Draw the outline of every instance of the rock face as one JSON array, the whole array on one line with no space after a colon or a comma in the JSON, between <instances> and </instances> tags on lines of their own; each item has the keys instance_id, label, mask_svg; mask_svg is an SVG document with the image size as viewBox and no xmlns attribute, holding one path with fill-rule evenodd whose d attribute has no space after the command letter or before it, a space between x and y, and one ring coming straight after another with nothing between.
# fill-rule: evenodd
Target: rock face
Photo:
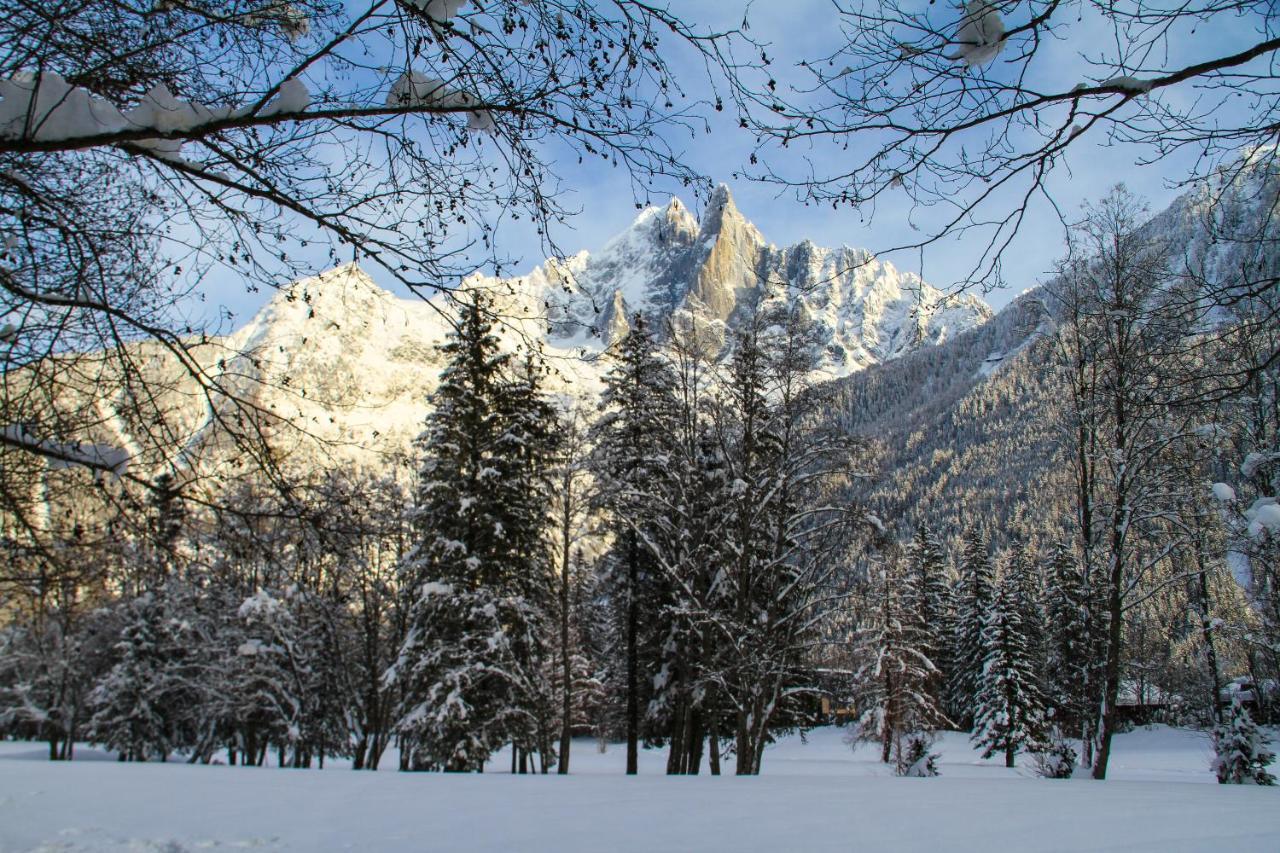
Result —
<instances>
[{"instance_id":1,"label":"rock face","mask_svg":"<svg viewBox=\"0 0 1280 853\"><path fill-rule=\"evenodd\" d=\"M564 261L550 260L529 274L512 280L474 279L469 283L499 293L525 294L526 309L542 308L551 346L601 348L625 334L637 313L660 332L670 320L683 316L696 321L722 339L753 311L781 304L795 307L813 322L823 349L819 368L825 376L842 376L942 341L991 317L990 308L974 296L951 297L861 249L823 249L808 241L783 249L768 244L759 230L742 215L727 187L722 185L712 194L700 221L678 200L644 210L627 230L610 241L596 254L580 253Z\"/></svg>"},{"instance_id":2,"label":"rock face","mask_svg":"<svg viewBox=\"0 0 1280 853\"><path fill-rule=\"evenodd\" d=\"M708 340L721 343L756 309L787 305L811 320L820 344L818 379L843 376L945 340L984 322L992 312L976 297L947 298L932 287L859 249L824 250L807 241L783 250L770 245L737 208L726 186L716 190L699 221L679 199L642 211L630 227L593 255L584 251L566 259L549 259L526 275L508 279L471 276L462 286L489 293L502 320L499 332L512 348L536 344L548 356L552 390L593 410L607 362L599 356L626 333L638 313L660 336L669 323L695 323ZM427 301L401 299L379 288L360 268L350 263L283 288L244 328L194 349L208 373L230 392L209 403L192 387L168 408L179 443L166 460L182 465L215 464L235 454L226 430L245 421L245 402L268 420L281 419L303 429L269 430L275 455L309 467L339 464L378 468L392 459L410 457L443 361L436 349L450 331L454 309L443 297ZM157 358L152 368L165 388L183 385L175 366ZM113 441L134 447L131 430L123 427Z\"/></svg>"}]
</instances>

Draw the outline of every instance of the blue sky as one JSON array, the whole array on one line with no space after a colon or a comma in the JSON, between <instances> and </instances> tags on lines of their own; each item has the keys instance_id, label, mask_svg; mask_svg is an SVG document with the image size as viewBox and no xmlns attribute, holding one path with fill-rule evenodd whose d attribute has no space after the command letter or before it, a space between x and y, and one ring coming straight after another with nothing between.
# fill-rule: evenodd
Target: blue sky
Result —
<instances>
[{"instance_id":1,"label":"blue sky","mask_svg":"<svg viewBox=\"0 0 1280 853\"><path fill-rule=\"evenodd\" d=\"M871 220L852 209L804 206L791 193L731 176L752 151L754 138L736 127L736 118L726 109L709 134L674 133L670 138L688 162L717 182L728 182L742 212L774 243L783 247L807 238L823 246L847 245L878 251L913 239L906 196L882 199ZM1065 215L1075 216L1083 202L1100 197L1121 180L1159 211L1175 198L1174 182L1186 176L1193 164L1189 156L1178 156L1144 168L1134 164L1137 153L1131 146L1108 146L1103 138L1084 137L1074 143L1048 183L1055 200ZM579 167L576 156L559 167L565 190L563 203L582 212L555 234L558 247L566 253L598 249L612 236L626 228L637 214L631 180L625 173L593 160ZM832 48L840 35L830 0L791 0L785 3L755 3L749 11L752 36L770 42L778 81L785 86L797 60ZM1063 230L1048 205L1037 204L1003 261L1007 287L984 295L997 308L1044 278L1063 251ZM925 252L887 256L899 268L917 272L936 287L949 288L973 263L973 250L959 241L944 241ZM193 313L211 313L221 306L234 315L229 325L240 326L272 295L268 291L250 293L228 281L209 281L201 288L208 300ZM670 5L687 20L713 27L739 23L746 5L740 0L684 0ZM525 272L543 261L544 252L537 235L509 221L499 230L500 253L520 259L516 269ZM841 167L839 157L851 157L828 143L809 150L792 146L784 155L810 157L818 169ZM1050 69L1060 63L1064 74L1079 74L1080 62L1074 42L1051 43ZM697 211L697 201L688 190L659 184L648 201L662 205L674 193ZM1221 40L1237 35L1219 28L1217 39L1186 44L1188 57L1205 50L1222 50ZM690 81L689 94L704 97L699 74L691 68L682 77ZM1077 42L1094 36L1087 20L1076 30ZM380 284L395 291L393 283L369 269ZM688 58L672 56L677 69ZM326 265L318 256L316 271ZM1170 64L1185 64L1171 57Z\"/></svg>"}]
</instances>

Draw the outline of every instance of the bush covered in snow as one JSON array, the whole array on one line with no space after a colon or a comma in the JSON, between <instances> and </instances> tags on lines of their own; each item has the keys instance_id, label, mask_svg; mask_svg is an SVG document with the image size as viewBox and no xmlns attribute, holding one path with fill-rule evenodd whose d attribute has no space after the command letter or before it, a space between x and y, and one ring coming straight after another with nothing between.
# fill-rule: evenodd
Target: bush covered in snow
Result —
<instances>
[{"instance_id":1,"label":"bush covered in snow","mask_svg":"<svg viewBox=\"0 0 1280 853\"><path fill-rule=\"evenodd\" d=\"M1235 784L1274 785L1275 777L1266 770L1276 756L1269 749L1269 737L1253 721L1237 694L1233 699L1225 718L1214 733L1215 756L1212 766L1221 784Z\"/></svg>"},{"instance_id":2,"label":"bush covered in snow","mask_svg":"<svg viewBox=\"0 0 1280 853\"><path fill-rule=\"evenodd\" d=\"M1034 765L1037 775L1044 778L1057 779L1072 778L1078 759L1078 753L1068 740L1063 737L1056 728L1045 750L1035 753Z\"/></svg>"},{"instance_id":3,"label":"bush covered in snow","mask_svg":"<svg viewBox=\"0 0 1280 853\"><path fill-rule=\"evenodd\" d=\"M907 738L904 744L900 741L896 765L896 775L907 777L935 777L939 775L937 764L940 755L931 751L934 741L928 733L917 733Z\"/></svg>"}]
</instances>

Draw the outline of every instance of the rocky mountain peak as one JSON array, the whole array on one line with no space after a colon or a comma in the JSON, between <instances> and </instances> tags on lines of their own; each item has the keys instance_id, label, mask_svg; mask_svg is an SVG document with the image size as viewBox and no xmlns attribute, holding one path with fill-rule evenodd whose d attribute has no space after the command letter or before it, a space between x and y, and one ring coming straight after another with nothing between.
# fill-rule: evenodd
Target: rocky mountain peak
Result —
<instances>
[{"instance_id":1,"label":"rocky mountain peak","mask_svg":"<svg viewBox=\"0 0 1280 853\"><path fill-rule=\"evenodd\" d=\"M727 239L733 242L741 242L754 245L763 245L765 241L758 229L744 217L738 208L729 187L722 183L717 186L709 198L700 221L699 237L703 242L712 239Z\"/></svg>"},{"instance_id":2,"label":"rocky mountain peak","mask_svg":"<svg viewBox=\"0 0 1280 853\"><path fill-rule=\"evenodd\" d=\"M700 227L697 219L677 197L672 197L664 209L660 229L660 239L668 242L690 244L696 239Z\"/></svg>"},{"instance_id":3,"label":"rocky mountain peak","mask_svg":"<svg viewBox=\"0 0 1280 853\"><path fill-rule=\"evenodd\" d=\"M765 241L758 229L741 214L728 187L721 183L712 194L701 220L697 246L699 256L695 258L685 307L717 322L726 323L744 298L757 290L759 285L758 260Z\"/></svg>"}]
</instances>

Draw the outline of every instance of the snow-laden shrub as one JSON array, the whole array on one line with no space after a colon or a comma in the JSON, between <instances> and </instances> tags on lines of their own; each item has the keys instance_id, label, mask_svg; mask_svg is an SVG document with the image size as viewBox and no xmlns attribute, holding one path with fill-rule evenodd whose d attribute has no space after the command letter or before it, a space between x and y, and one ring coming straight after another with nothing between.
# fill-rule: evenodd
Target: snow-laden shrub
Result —
<instances>
[{"instance_id":1,"label":"snow-laden shrub","mask_svg":"<svg viewBox=\"0 0 1280 853\"><path fill-rule=\"evenodd\" d=\"M905 743L900 740L896 765L896 775L907 777L934 777L940 775L936 763L939 755L930 751L934 741L927 733L917 733L906 738Z\"/></svg>"},{"instance_id":2,"label":"snow-laden shrub","mask_svg":"<svg viewBox=\"0 0 1280 853\"><path fill-rule=\"evenodd\" d=\"M1241 784L1274 785L1275 777L1266 770L1276 756L1269 749L1269 738L1254 722L1237 694L1233 698L1225 719L1214 732L1215 757L1211 766L1221 784Z\"/></svg>"},{"instance_id":3,"label":"snow-laden shrub","mask_svg":"<svg viewBox=\"0 0 1280 853\"><path fill-rule=\"evenodd\" d=\"M1064 779L1072 777L1078 758L1076 750L1067 739L1063 738L1060 732L1056 728L1051 738L1043 750L1035 753L1034 758L1035 773L1043 778Z\"/></svg>"}]
</instances>

